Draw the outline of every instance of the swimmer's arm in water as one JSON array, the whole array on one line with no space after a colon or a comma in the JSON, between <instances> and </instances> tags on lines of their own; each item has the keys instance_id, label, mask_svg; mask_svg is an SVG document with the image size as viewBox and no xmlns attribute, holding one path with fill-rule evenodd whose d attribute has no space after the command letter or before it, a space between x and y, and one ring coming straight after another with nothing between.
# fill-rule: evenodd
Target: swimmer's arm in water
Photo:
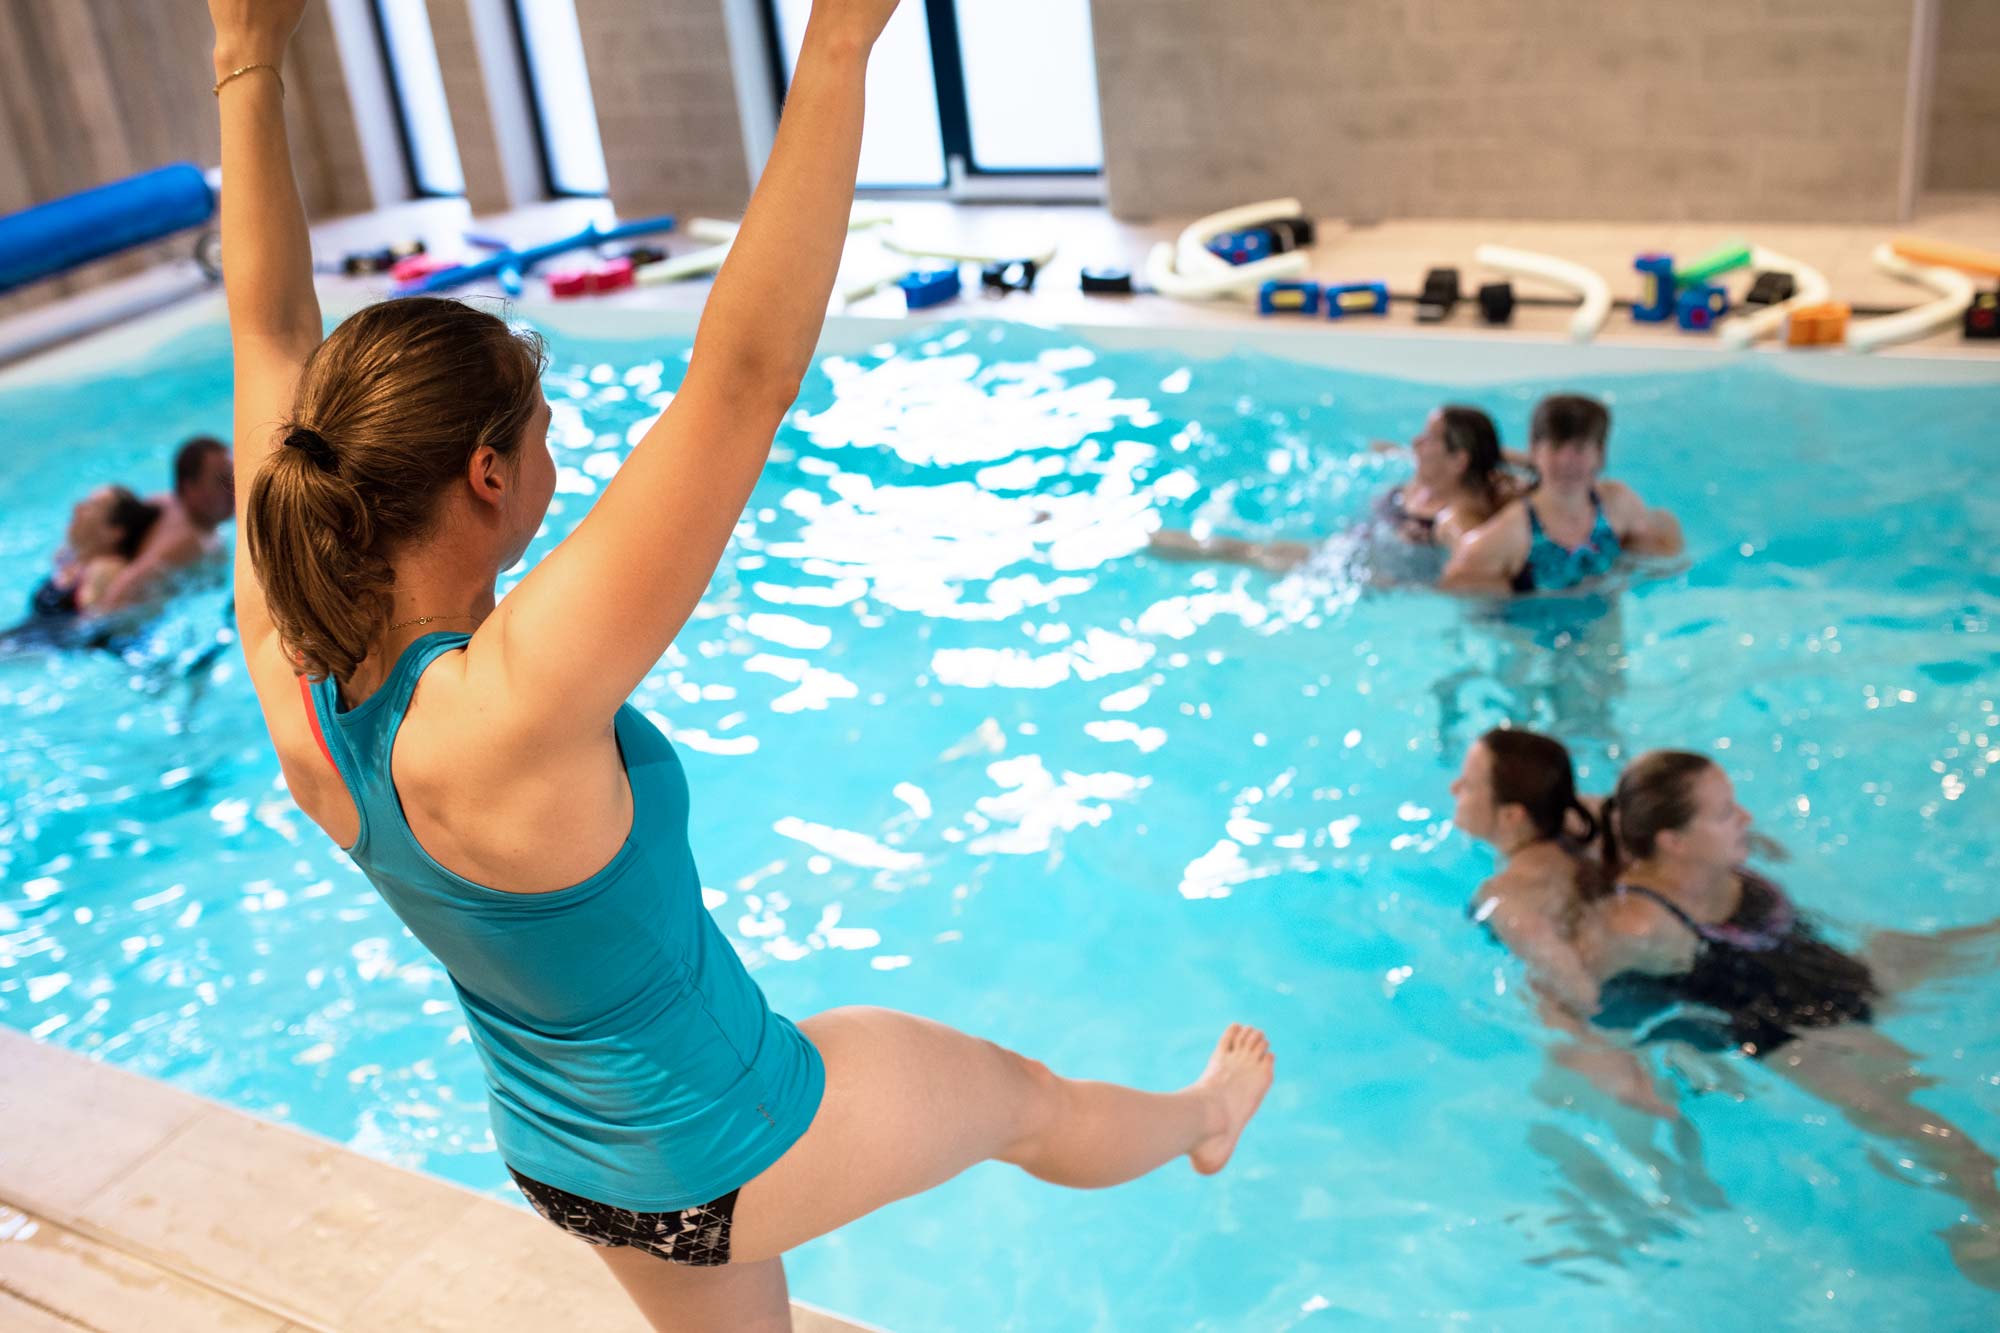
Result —
<instances>
[{"instance_id":1,"label":"swimmer's arm in water","mask_svg":"<svg viewBox=\"0 0 2000 1333\"><path fill-rule=\"evenodd\" d=\"M1182 530L1164 529L1151 535L1148 552L1158 558L1180 561L1230 563L1260 568L1276 573L1287 572L1309 562L1315 548L1311 544L1291 541L1254 542L1231 538L1199 537Z\"/></svg>"},{"instance_id":2,"label":"swimmer's arm in water","mask_svg":"<svg viewBox=\"0 0 2000 1333\"><path fill-rule=\"evenodd\" d=\"M1473 594L1503 594L1511 591L1513 580L1528 559L1530 536L1525 505L1518 501L1510 504L1458 542L1439 583L1445 591Z\"/></svg>"},{"instance_id":3,"label":"swimmer's arm in water","mask_svg":"<svg viewBox=\"0 0 2000 1333\"><path fill-rule=\"evenodd\" d=\"M1503 885L1491 880L1482 888L1479 916L1508 950L1527 966L1537 991L1553 997L1572 1013L1586 1017L1596 1012L1599 1006L1598 986L1573 943L1564 937L1544 911L1516 904Z\"/></svg>"},{"instance_id":4,"label":"swimmer's arm in water","mask_svg":"<svg viewBox=\"0 0 2000 1333\"><path fill-rule=\"evenodd\" d=\"M1672 513L1663 509L1649 509L1635 491L1624 483L1606 480L1599 483L1599 493L1609 521L1627 549L1635 554L1650 556L1674 556L1682 553L1685 545L1680 523Z\"/></svg>"},{"instance_id":5,"label":"swimmer's arm in water","mask_svg":"<svg viewBox=\"0 0 2000 1333\"><path fill-rule=\"evenodd\" d=\"M859 161L868 54L895 7L894 0L816 0L773 149L732 247L706 302L683 386L581 522L503 601L480 633L496 646L495 668L506 677L508 698L548 700L544 722L572 734L579 718L609 720L673 641L704 593L767 459L773 439L810 368L846 239ZM476 639L467 667L483 650Z\"/></svg>"},{"instance_id":6,"label":"swimmer's arm in water","mask_svg":"<svg viewBox=\"0 0 2000 1333\"><path fill-rule=\"evenodd\" d=\"M130 562L115 556L103 556L89 561L82 570L76 586L75 599L79 611L100 613L117 608L107 603L106 594Z\"/></svg>"},{"instance_id":7,"label":"swimmer's arm in water","mask_svg":"<svg viewBox=\"0 0 2000 1333\"><path fill-rule=\"evenodd\" d=\"M183 532L179 537L161 542L148 542L137 557L128 562L120 562L120 569L104 590L100 603L89 608L93 612L104 613L125 609L149 599L168 578L200 559L203 553L199 535Z\"/></svg>"},{"instance_id":8,"label":"swimmer's arm in water","mask_svg":"<svg viewBox=\"0 0 2000 1333\"><path fill-rule=\"evenodd\" d=\"M309 232L293 170L279 78L268 70L255 70L232 79L217 95L225 186L221 193L221 223L235 380L234 459L237 505L235 576L239 635L267 716L299 716L295 692L286 708L264 694L291 684L275 672L257 673L257 658L274 631L260 582L248 553L243 511L256 473L276 446L275 427L290 414L298 372L322 339L321 313L313 281ZM217 80L249 65L281 66L304 9L304 0L209 0L216 33L214 60Z\"/></svg>"}]
</instances>

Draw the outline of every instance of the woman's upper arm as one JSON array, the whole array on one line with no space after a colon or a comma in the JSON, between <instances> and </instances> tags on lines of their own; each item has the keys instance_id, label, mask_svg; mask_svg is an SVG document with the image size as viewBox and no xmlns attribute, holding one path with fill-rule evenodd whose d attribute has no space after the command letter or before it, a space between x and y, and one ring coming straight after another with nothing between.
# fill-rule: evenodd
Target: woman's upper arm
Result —
<instances>
[{"instance_id":1,"label":"woman's upper arm","mask_svg":"<svg viewBox=\"0 0 2000 1333\"><path fill-rule=\"evenodd\" d=\"M482 633L492 631L490 647L475 642L474 654L495 653L510 696L548 720L609 719L663 655L701 600L758 478L778 425L795 396L796 385L758 387L699 379L692 367L688 380L575 529L507 595Z\"/></svg>"},{"instance_id":2,"label":"woman's upper arm","mask_svg":"<svg viewBox=\"0 0 2000 1333\"><path fill-rule=\"evenodd\" d=\"M235 391L232 452L235 499L234 588L238 633L247 658L254 646L271 636L273 626L259 576L249 555L246 514L253 479L278 443L277 430L291 414L300 372L317 344L317 339L285 341L238 336L234 344Z\"/></svg>"}]
</instances>

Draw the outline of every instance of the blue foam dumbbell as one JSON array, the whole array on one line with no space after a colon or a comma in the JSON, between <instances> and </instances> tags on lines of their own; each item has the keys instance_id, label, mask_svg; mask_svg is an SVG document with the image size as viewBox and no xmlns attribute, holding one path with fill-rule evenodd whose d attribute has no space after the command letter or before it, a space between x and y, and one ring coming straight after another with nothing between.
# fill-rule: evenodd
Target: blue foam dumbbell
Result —
<instances>
[{"instance_id":1,"label":"blue foam dumbbell","mask_svg":"<svg viewBox=\"0 0 2000 1333\"><path fill-rule=\"evenodd\" d=\"M962 283L958 268L921 271L909 274L897 281L905 295L908 310L916 310L937 306L958 297L962 291Z\"/></svg>"}]
</instances>

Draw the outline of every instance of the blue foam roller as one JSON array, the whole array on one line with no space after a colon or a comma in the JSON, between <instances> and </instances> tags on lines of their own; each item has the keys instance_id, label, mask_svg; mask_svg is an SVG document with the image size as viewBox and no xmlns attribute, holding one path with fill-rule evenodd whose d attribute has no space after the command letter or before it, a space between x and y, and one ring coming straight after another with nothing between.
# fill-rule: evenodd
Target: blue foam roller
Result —
<instances>
[{"instance_id":1,"label":"blue foam roller","mask_svg":"<svg viewBox=\"0 0 2000 1333\"><path fill-rule=\"evenodd\" d=\"M0 217L0 293L76 266L207 222L215 215L215 196L200 168L184 162Z\"/></svg>"}]
</instances>

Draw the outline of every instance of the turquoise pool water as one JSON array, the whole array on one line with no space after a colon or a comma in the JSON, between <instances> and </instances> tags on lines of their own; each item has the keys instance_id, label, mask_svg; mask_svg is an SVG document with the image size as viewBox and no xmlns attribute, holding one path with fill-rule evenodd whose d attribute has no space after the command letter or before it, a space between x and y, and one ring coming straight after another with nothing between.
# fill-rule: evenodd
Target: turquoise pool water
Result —
<instances>
[{"instance_id":1,"label":"turquoise pool water","mask_svg":"<svg viewBox=\"0 0 2000 1333\"><path fill-rule=\"evenodd\" d=\"M1994 764L2000 760L2000 500L1991 481L2000 390L1988 385L1847 389L1795 381L1763 361L1685 373L1576 373L1454 388L1245 355L1206 361L1163 350L1103 351L1072 333L970 323L915 332L815 371L700 613L636 698L680 745L694 786L696 850L716 915L782 1011L860 1002L902 1006L1018 1046L1063 1070L1168 1088L1197 1072L1219 1027L1238 1018L1270 1030L1279 1081L1228 1173L1207 1181L1178 1166L1119 1191L1071 1195L992 1165L799 1251L789 1262L796 1295L898 1330L1613 1327L1646 1310L1763 1329L1991 1328L1997 1297L1960 1276L1939 1233L1964 1211L1906 1156L1754 1064L1669 1075L1684 1116L1674 1127L1619 1109L1549 1064L1516 967L1464 922L1463 904L1492 860L1450 829L1446 785L1469 738L1504 718L1560 733L1603 787L1620 756L1663 743L1717 750L1763 829L1790 850L1780 877L1845 940L1878 925L1925 931L2000 917ZM0 658L0 1022L499 1195L476 1069L444 976L285 795L240 668L215 645L225 597L197 589L129 653ZM1518 444L1532 399L1560 386L1614 401L1613 471L1685 518L1691 558L1601 595L1496 611L1368 581L1339 559L1295 577L1156 561L1142 550L1157 523L1297 538L1338 534L1408 465L1365 450L1373 437L1406 438L1444 396L1485 404ZM207 327L114 374L0 391L11 447L0 469L0 606L21 603L80 489L113 478L156 489L180 435L226 427L229 378L222 332ZM679 380L688 342L555 340L549 382L562 480L540 551L570 528ZM2000 949L1906 997L1880 1026L1919 1056L1924 1105L2000 1146Z\"/></svg>"}]
</instances>

